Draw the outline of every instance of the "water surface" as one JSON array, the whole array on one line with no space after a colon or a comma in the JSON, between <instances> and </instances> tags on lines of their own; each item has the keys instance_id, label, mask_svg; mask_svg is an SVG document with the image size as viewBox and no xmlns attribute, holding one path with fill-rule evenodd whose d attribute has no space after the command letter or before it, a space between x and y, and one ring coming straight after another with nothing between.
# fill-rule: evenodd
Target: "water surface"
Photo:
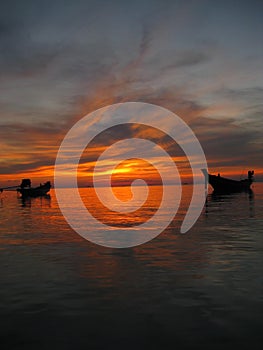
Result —
<instances>
[{"instance_id":1,"label":"water surface","mask_svg":"<svg viewBox=\"0 0 263 350\"><path fill-rule=\"evenodd\" d=\"M128 349L165 349L173 347L181 349L199 346L220 349L224 346L259 347L262 341L263 213L263 184L255 183L252 194L243 193L221 196L209 195L203 212L195 226L186 234L180 234L179 229L191 196L191 185L184 186L183 200L177 216L166 230L152 241L137 247L125 249L105 248L88 242L74 232L65 221L59 210L53 189L49 197L32 199L24 202L13 192L4 192L0 198L0 265L0 308L1 318L0 337L1 349L103 349L107 348ZM125 222L139 222L153 213L160 188L154 187L155 195L141 213L133 217L118 218L119 224L124 226ZM81 189L82 197L87 206L95 205L94 189ZM115 220L112 213L106 212L104 220ZM118 195L126 197L125 189L120 189ZM71 190L67 188L69 201Z\"/></svg>"}]
</instances>

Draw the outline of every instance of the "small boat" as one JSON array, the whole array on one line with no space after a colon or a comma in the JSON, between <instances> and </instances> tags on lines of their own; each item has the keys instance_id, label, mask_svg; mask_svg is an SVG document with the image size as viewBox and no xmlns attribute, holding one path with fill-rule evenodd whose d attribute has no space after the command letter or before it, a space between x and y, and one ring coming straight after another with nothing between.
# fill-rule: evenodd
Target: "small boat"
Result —
<instances>
[{"instance_id":1,"label":"small boat","mask_svg":"<svg viewBox=\"0 0 263 350\"><path fill-rule=\"evenodd\" d=\"M229 193L247 191L251 191L250 187L254 180L254 171L252 170L253 171L248 171L248 176L246 179L240 180L236 180L230 179L223 177L219 174L218 175L214 175L208 174L208 180L209 184L213 187L215 193Z\"/></svg>"},{"instance_id":2,"label":"small boat","mask_svg":"<svg viewBox=\"0 0 263 350\"><path fill-rule=\"evenodd\" d=\"M43 196L47 194L50 190L51 189L51 185L50 181L45 182L47 183L41 184L37 187L31 187L31 180L29 179L23 179L20 185L17 185L0 188L0 193L1 193L5 190L15 190L22 195L22 198Z\"/></svg>"},{"instance_id":3,"label":"small boat","mask_svg":"<svg viewBox=\"0 0 263 350\"><path fill-rule=\"evenodd\" d=\"M41 184L37 187L31 187L31 183L30 179L23 179L21 184L20 187L21 188L17 188L17 192L21 194L23 198L29 197L33 197L44 196L49 192L51 188L51 184L50 181L45 182L47 183Z\"/></svg>"}]
</instances>

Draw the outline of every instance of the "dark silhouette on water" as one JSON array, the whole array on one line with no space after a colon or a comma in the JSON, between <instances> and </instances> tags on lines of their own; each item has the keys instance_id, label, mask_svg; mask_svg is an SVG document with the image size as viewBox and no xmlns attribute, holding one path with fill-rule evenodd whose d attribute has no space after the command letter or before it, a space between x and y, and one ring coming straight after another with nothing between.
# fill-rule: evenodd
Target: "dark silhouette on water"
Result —
<instances>
[{"instance_id":1,"label":"dark silhouette on water","mask_svg":"<svg viewBox=\"0 0 263 350\"><path fill-rule=\"evenodd\" d=\"M247 192L251 190L250 187L254 180L254 171L248 171L248 177L247 179L239 180L240 181L226 178L221 176L220 174L216 175L212 175L203 170L204 175L209 183L213 188L215 193L230 193L246 191Z\"/></svg>"},{"instance_id":2,"label":"dark silhouette on water","mask_svg":"<svg viewBox=\"0 0 263 350\"><path fill-rule=\"evenodd\" d=\"M49 192L51 188L51 184L50 181L45 182L47 183L41 184L37 187L31 187L31 180L29 179L23 179L20 185L11 186L3 188L0 189L0 192L3 192L3 190L12 189L16 189L18 193L20 193L23 198L29 197L33 197L44 196Z\"/></svg>"},{"instance_id":3,"label":"dark silhouette on water","mask_svg":"<svg viewBox=\"0 0 263 350\"><path fill-rule=\"evenodd\" d=\"M47 194L50 190L51 189L51 185L50 181L45 182L47 183L41 184L36 188L31 187L31 183L30 179L23 179L19 189L18 187L17 191L22 195L23 198L28 197L34 197L43 196Z\"/></svg>"}]
</instances>

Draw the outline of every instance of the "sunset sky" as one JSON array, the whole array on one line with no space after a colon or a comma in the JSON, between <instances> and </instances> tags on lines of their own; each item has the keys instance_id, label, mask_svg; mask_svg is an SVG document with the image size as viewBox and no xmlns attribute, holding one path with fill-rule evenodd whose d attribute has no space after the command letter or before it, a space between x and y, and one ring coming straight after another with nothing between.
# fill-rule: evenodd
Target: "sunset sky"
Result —
<instances>
[{"instance_id":1,"label":"sunset sky","mask_svg":"<svg viewBox=\"0 0 263 350\"><path fill-rule=\"evenodd\" d=\"M1 1L0 26L0 184L12 184L26 176L38 182L53 179L53 168L59 146L66 133L82 116L101 107L117 102L136 101L152 103L169 109L183 119L194 131L203 147L210 171L236 177L245 176L248 169L254 169L258 180L263 180L263 20L263 2L254 0L248 1L153 1L142 0L124 1L37 1ZM103 140L95 140L90 150L84 154L80 172L84 184L97 157L110 141L105 134ZM133 162L119 167L119 176L129 173L128 169L133 167L153 178L152 170L144 163ZM138 136L141 132L140 128L131 130L124 128L117 132L121 140L129 135ZM167 150L171 145L164 135L155 135ZM182 161L182 154L173 146L173 159Z\"/></svg>"}]
</instances>

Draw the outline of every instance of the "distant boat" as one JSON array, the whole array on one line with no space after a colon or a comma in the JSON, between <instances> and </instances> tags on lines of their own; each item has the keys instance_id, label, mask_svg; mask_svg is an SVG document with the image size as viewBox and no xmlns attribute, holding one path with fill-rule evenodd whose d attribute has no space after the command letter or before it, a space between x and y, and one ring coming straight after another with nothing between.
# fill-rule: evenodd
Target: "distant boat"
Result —
<instances>
[{"instance_id":1,"label":"distant boat","mask_svg":"<svg viewBox=\"0 0 263 350\"><path fill-rule=\"evenodd\" d=\"M50 181L45 182L47 183L41 184L37 187L31 187L31 183L30 179L23 179L21 184L20 187L21 188L17 188L17 192L19 192L22 196L23 198L30 197L34 197L43 196L47 194L50 190L51 189L51 185Z\"/></svg>"},{"instance_id":2,"label":"distant boat","mask_svg":"<svg viewBox=\"0 0 263 350\"><path fill-rule=\"evenodd\" d=\"M213 187L214 191L214 192L221 193L231 193L236 192L249 191L250 187L254 180L254 171L252 170L253 171L248 171L248 176L246 179L240 180L235 180L226 178L221 176L220 174L216 175L207 174L208 176L208 180L209 184Z\"/></svg>"}]
</instances>

